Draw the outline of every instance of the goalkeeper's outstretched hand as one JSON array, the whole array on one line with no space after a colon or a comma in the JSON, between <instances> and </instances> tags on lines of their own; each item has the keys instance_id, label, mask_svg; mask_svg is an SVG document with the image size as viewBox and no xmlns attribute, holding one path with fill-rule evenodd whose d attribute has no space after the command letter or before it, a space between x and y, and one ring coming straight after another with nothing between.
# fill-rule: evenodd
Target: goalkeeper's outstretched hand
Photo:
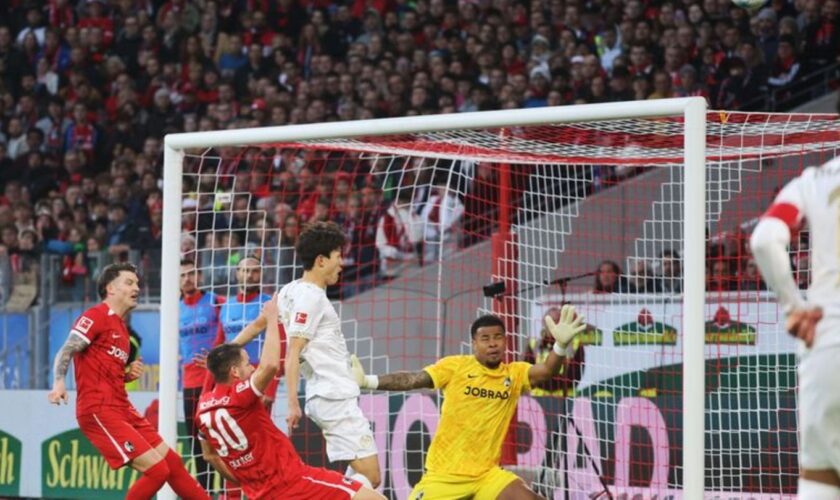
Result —
<instances>
[{"instance_id":1,"label":"goalkeeper's outstretched hand","mask_svg":"<svg viewBox=\"0 0 840 500\"><path fill-rule=\"evenodd\" d=\"M559 321L555 323L554 319L549 315L544 316L544 321L547 329L554 338L556 343L560 349L565 349L574 338L586 328L586 324L582 315L578 315L573 305L565 304L561 309Z\"/></svg>"},{"instance_id":2,"label":"goalkeeper's outstretched hand","mask_svg":"<svg viewBox=\"0 0 840 500\"><path fill-rule=\"evenodd\" d=\"M354 379L361 389L376 389L378 385L378 377L366 375L363 367L360 361L356 355L352 353L351 358L351 371Z\"/></svg>"}]
</instances>

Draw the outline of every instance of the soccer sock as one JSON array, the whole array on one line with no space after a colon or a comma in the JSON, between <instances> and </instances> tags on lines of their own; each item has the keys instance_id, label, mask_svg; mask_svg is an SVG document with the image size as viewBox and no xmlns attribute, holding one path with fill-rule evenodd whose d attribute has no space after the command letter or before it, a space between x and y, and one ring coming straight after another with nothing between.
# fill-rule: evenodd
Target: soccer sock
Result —
<instances>
[{"instance_id":1,"label":"soccer sock","mask_svg":"<svg viewBox=\"0 0 840 500\"><path fill-rule=\"evenodd\" d=\"M210 498L208 494L188 472L184 466L180 456L170 449L165 457L165 461L169 468L169 475L167 481L178 496L187 500L209 500Z\"/></svg>"},{"instance_id":2,"label":"soccer sock","mask_svg":"<svg viewBox=\"0 0 840 500\"><path fill-rule=\"evenodd\" d=\"M147 500L153 497L158 490L164 485L170 473L169 467L166 462L162 460L155 464L144 472L140 478L134 483L128 491L126 496L126 500Z\"/></svg>"},{"instance_id":3,"label":"soccer sock","mask_svg":"<svg viewBox=\"0 0 840 500\"><path fill-rule=\"evenodd\" d=\"M806 479L799 479L798 484L798 498L810 500L836 500L840 499L840 488L832 485Z\"/></svg>"},{"instance_id":4,"label":"soccer sock","mask_svg":"<svg viewBox=\"0 0 840 500\"><path fill-rule=\"evenodd\" d=\"M355 471L355 470L352 466L348 466L346 473L346 477L352 479L361 483L368 488L373 489L372 483L370 481L366 476L360 473Z\"/></svg>"}]
</instances>

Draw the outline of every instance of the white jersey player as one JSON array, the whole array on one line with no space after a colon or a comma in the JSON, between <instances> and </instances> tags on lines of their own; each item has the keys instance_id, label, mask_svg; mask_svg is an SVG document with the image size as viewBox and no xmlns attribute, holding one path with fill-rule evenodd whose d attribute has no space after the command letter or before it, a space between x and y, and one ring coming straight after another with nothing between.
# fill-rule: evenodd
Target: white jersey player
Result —
<instances>
[{"instance_id":1,"label":"white jersey player","mask_svg":"<svg viewBox=\"0 0 840 500\"><path fill-rule=\"evenodd\" d=\"M756 261L767 284L777 294L779 303L787 316L786 329L801 341L798 371L799 385L800 476L798 485L799 497L805 499L823 500L840 498L840 392L835 388L840 376L840 365L836 362L840 354L840 221L840 159L835 159L819 168L809 168L782 189L753 232L751 244ZM787 247L791 239L807 223L810 227L812 281L806 299L801 295L793 278Z\"/></svg>"},{"instance_id":2,"label":"white jersey player","mask_svg":"<svg viewBox=\"0 0 840 500\"><path fill-rule=\"evenodd\" d=\"M337 284L341 270L341 250L346 242L344 232L333 222L318 222L307 225L299 237L296 250L304 269L303 277L284 286L278 294L278 309L288 342L285 365L288 393L288 412L287 421L290 434L297 427L302 416L298 395L299 378L302 373L306 379L306 414L323 430L329 461L350 461L349 477L373 488L379 487L380 479L379 462L370 424L358 406L359 387L352 375L350 357L340 326L340 318L326 295L326 286ZM255 336L259 329L265 327L265 319L262 315L234 339L234 343L242 345Z\"/></svg>"}]
</instances>

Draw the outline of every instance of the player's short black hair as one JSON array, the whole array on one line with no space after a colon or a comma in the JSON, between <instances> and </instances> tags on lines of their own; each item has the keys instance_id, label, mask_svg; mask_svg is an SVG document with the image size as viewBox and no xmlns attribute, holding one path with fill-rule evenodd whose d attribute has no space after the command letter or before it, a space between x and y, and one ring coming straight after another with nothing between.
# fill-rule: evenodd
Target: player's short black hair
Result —
<instances>
[{"instance_id":1,"label":"player's short black hair","mask_svg":"<svg viewBox=\"0 0 840 500\"><path fill-rule=\"evenodd\" d=\"M180 262L180 266L190 265L194 266L196 265L195 261L191 258L182 258Z\"/></svg>"},{"instance_id":2,"label":"player's short black hair","mask_svg":"<svg viewBox=\"0 0 840 500\"><path fill-rule=\"evenodd\" d=\"M472 324L470 329L471 337L474 339L477 332L480 328L498 326L502 328L503 332L507 331L506 330L504 321L496 315L489 314L478 317Z\"/></svg>"},{"instance_id":3,"label":"player's short black hair","mask_svg":"<svg viewBox=\"0 0 840 500\"><path fill-rule=\"evenodd\" d=\"M331 253L336 250L340 250L346 243L346 235L336 223L330 221L328 222L320 221L306 224L298 239L296 249L298 256L301 260L302 264L304 270L311 270L318 256L322 255L329 258Z\"/></svg>"},{"instance_id":4,"label":"player's short black hair","mask_svg":"<svg viewBox=\"0 0 840 500\"><path fill-rule=\"evenodd\" d=\"M228 380L228 375L230 368L240 363L241 357L242 347L238 345L230 343L226 343L213 348L209 353L206 360L207 369L208 369L217 383L226 383Z\"/></svg>"},{"instance_id":5,"label":"player's short black hair","mask_svg":"<svg viewBox=\"0 0 840 500\"><path fill-rule=\"evenodd\" d=\"M130 272L136 275L138 274L136 266L127 262L116 263L106 266L101 272L97 281L97 290L100 298L104 300L107 296L107 286L119 277L120 273L124 271Z\"/></svg>"}]
</instances>

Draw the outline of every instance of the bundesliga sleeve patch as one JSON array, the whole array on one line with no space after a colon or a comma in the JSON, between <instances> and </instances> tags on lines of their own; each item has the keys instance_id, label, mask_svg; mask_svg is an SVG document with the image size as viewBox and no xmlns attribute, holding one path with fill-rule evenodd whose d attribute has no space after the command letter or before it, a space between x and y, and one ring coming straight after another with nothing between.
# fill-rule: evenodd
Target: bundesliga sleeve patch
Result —
<instances>
[{"instance_id":1,"label":"bundesliga sleeve patch","mask_svg":"<svg viewBox=\"0 0 840 500\"><path fill-rule=\"evenodd\" d=\"M294 322L297 324L304 324L306 323L308 318L308 314L304 312L299 312L297 313L296 313Z\"/></svg>"},{"instance_id":2,"label":"bundesliga sleeve patch","mask_svg":"<svg viewBox=\"0 0 840 500\"><path fill-rule=\"evenodd\" d=\"M75 326L75 330L76 329L83 333L88 333L89 329L93 326L93 321L85 316L81 316L78 320Z\"/></svg>"}]
</instances>

